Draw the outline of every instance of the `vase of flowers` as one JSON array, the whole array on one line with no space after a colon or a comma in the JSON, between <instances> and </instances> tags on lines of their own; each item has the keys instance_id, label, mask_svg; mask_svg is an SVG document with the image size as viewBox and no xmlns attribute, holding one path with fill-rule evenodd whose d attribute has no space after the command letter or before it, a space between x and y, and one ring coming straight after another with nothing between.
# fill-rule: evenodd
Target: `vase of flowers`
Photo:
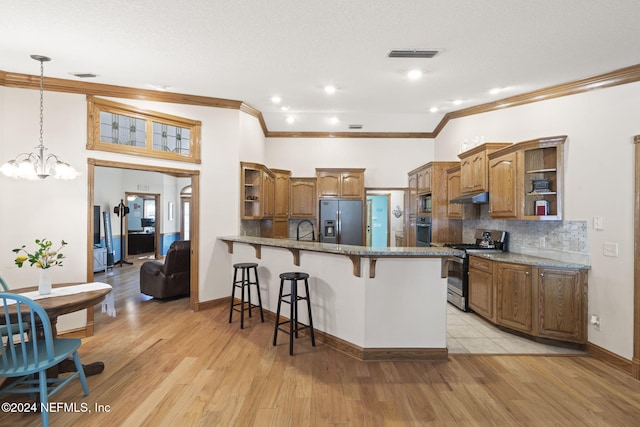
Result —
<instances>
[{"instance_id":1,"label":"vase of flowers","mask_svg":"<svg viewBox=\"0 0 640 427\"><path fill-rule=\"evenodd\" d=\"M66 257L60 252L67 244L63 239L58 249L53 249L53 243L46 239L36 239L35 242L38 248L33 252L27 252L25 245L12 251L17 254L15 263L20 269L27 261L29 265L40 269L40 276L38 290L41 295L47 294L51 292L51 285L52 281L50 272L50 268L56 266L62 266L63 259Z\"/></svg>"}]
</instances>

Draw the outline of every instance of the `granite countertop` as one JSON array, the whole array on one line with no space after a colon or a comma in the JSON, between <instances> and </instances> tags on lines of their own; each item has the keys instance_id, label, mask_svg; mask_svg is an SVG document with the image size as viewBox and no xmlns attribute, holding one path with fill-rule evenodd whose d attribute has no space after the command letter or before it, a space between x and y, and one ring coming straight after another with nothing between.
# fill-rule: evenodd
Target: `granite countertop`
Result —
<instances>
[{"instance_id":1,"label":"granite countertop","mask_svg":"<svg viewBox=\"0 0 640 427\"><path fill-rule=\"evenodd\" d=\"M370 257L442 257L459 255L462 251L456 249L440 247L372 247L349 245L344 245L324 243L308 241L300 241L285 239L266 238L251 236L222 236L217 239L227 242L234 242L283 248L290 249L329 253L351 256Z\"/></svg>"},{"instance_id":2,"label":"granite countertop","mask_svg":"<svg viewBox=\"0 0 640 427\"><path fill-rule=\"evenodd\" d=\"M500 252L485 253L474 253L469 255L494 261L512 263L542 267L551 267L577 269L590 269L589 265L567 262L554 259L546 258L523 254L508 252Z\"/></svg>"}]
</instances>

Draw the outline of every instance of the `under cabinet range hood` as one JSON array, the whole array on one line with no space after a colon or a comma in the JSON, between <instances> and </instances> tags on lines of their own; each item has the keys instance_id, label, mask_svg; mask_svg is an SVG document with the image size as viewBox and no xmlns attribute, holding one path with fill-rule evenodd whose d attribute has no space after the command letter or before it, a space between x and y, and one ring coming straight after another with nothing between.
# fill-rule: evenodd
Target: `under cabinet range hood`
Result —
<instances>
[{"instance_id":1,"label":"under cabinet range hood","mask_svg":"<svg viewBox=\"0 0 640 427\"><path fill-rule=\"evenodd\" d=\"M489 202L489 192L480 192L478 193L473 193L465 194L451 200L450 199L450 203L463 204L485 204Z\"/></svg>"}]
</instances>

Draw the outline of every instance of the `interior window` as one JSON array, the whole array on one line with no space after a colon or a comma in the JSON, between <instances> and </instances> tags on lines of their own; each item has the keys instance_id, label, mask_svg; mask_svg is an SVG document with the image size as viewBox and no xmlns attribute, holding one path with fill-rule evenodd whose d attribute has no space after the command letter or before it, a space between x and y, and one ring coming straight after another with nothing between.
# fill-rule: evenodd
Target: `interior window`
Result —
<instances>
[{"instance_id":1,"label":"interior window","mask_svg":"<svg viewBox=\"0 0 640 427\"><path fill-rule=\"evenodd\" d=\"M93 150L110 151L149 157L200 163L200 134L201 122L157 112L144 110L131 106L88 96L88 120L89 130L87 148Z\"/></svg>"}]
</instances>

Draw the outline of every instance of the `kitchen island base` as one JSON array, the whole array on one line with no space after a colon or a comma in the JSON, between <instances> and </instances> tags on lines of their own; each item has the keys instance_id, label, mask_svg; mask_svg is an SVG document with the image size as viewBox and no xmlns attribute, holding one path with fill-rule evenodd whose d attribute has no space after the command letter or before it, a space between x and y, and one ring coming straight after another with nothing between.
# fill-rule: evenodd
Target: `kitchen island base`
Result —
<instances>
[{"instance_id":1,"label":"kitchen island base","mask_svg":"<svg viewBox=\"0 0 640 427\"><path fill-rule=\"evenodd\" d=\"M279 289L279 274L288 271L303 271L311 275L309 279L314 327L318 339L330 346L361 360L446 360L448 356L446 344L446 278L442 277L442 259L451 255L442 249L431 251L420 248L411 256L411 248L404 248L405 252L390 256L376 255L377 263L367 262L374 254L365 252L363 247L338 245L333 252L330 245L316 244L309 250L300 247L299 242L293 242L300 251L296 259L301 266L294 265L291 249L279 241L277 246L269 245L274 239L254 239L246 242L237 237L230 248L229 264L240 262L259 262L260 289L265 310L274 321ZM362 274L354 275L354 256L358 257L359 268ZM300 322L307 323L305 312L300 312ZM370 274L369 268L375 268L375 274ZM229 238L219 238L229 244ZM256 249L257 240L262 248Z\"/></svg>"}]
</instances>

